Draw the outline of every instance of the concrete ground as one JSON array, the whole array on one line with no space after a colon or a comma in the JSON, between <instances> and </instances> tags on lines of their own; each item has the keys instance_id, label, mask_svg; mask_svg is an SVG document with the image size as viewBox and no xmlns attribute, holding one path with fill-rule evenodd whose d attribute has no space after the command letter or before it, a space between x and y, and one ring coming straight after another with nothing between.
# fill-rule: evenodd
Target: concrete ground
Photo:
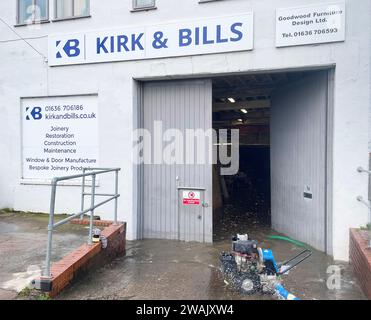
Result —
<instances>
[{"instance_id":1,"label":"concrete ground","mask_svg":"<svg viewBox=\"0 0 371 320\"><path fill-rule=\"evenodd\" d=\"M148 240L127 242L127 255L117 259L107 266L89 274L62 293L57 299L180 299L185 300L218 299L235 300L239 299L250 300L268 300L274 297L260 295L244 296L231 290L227 287L219 270L219 253L230 249L230 233L248 231L251 237L260 241L262 247L272 249L278 261L283 261L301 251L303 249L289 243L275 240L266 240L267 234L275 234L272 230L258 224L252 225L251 221L233 221L224 221L217 229L216 242L212 245L161 240ZM284 284L288 290L305 300L337 300L341 299L360 300L366 299L355 279L351 268L348 263L335 262L328 256L315 250L312 256L309 260L290 272L284 279ZM328 278L327 267L337 265L341 271L341 290L328 290L326 283Z\"/></svg>"},{"instance_id":2,"label":"concrete ground","mask_svg":"<svg viewBox=\"0 0 371 320\"><path fill-rule=\"evenodd\" d=\"M0 300L14 299L21 290L34 278L39 275L44 264L46 250L48 215L6 212L0 211ZM88 231L84 227L71 225L66 225L58 228L54 235L52 256L54 261L58 260L68 253L82 244L87 238ZM62 218L58 216L57 221Z\"/></svg>"},{"instance_id":3,"label":"concrete ground","mask_svg":"<svg viewBox=\"0 0 371 320\"><path fill-rule=\"evenodd\" d=\"M229 221L224 227L219 228L216 242L212 245L161 240L150 240L127 242L127 255L117 259L105 267L90 272L63 292L57 299L188 299L192 300L207 299L223 299L270 300L271 296L243 296L229 289L225 284L219 269L219 252L230 249L230 233L249 231L251 236L261 242L262 247L272 248L277 260L282 261L302 249L286 242L266 239L267 234L274 234L270 229L262 226ZM0 275L0 299L12 299L16 297L17 290L38 272L45 258L47 216L26 214L0 213ZM284 278L284 283L288 290L303 299L365 299L355 279L350 266L346 263L335 262L325 254L315 251L311 258ZM86 239L87 231L85 227L68 225L56 231L54 239L53 259L57 260L81 244ZM335 264L341 267L341 290L329 290L325 284L328 278L327 267Z\"/></svg>"}]
</instances>

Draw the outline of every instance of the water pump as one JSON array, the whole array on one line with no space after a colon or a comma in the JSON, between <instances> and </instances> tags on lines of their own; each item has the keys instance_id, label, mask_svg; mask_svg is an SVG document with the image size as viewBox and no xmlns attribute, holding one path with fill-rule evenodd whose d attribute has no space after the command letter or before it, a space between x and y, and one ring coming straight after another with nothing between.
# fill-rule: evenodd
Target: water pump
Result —
<instances>
[{"instance_id":1,"label":"water pump","mask_svg":"<svg viewBox=\"0 0 371 320\"><path fill-rule=\"evenodd\" d=\"M297 255L282 263L276 263L272 250L268 249L264 249L258 246L258 242L254 240L250 240L247 234L238 234L232 237L232 252L222 252L220 255L221 269L224 275L225 281L228 285L244 294L249 294L261 293L274 295L282 299L291 300L297 300L299 299L286 291L282 285L281 276L297 266L310 257L312 253L309 249L305 249Z\"/></svg>"}]
</instances>

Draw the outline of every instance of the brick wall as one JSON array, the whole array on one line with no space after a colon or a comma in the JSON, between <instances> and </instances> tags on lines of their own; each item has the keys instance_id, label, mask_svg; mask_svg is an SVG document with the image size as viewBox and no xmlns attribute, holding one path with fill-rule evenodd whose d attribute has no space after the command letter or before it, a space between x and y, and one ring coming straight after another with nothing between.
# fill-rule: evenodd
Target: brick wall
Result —
<instances>
[{"instance_id":1,"label":"brick wall","mask_svg":"<svg viewBox=\"0 0 371 320\"><path fill-rule=\"evenodd\" d=\"M90 246L88 244L84 244L66 256L61 260L51 265L52 280L52 290L48 293L50 297L55 297L64 289L75 280L87 272L100 267L108 263L118 256L125 255L126 237L126 223L122 223L116 226L111 223L102 231L102 235L106 237L108 241L107 248L103 249L102 248L100 243L94 244Z\"/></svg>"},{"instance_id":2,"label":"brick wall","mask_svg":"<svg viewBox=\"0 0 371 320\"><path fill-rule=\"evenodd\" d=\"M107 227L113 224L113 221L103 220L94 220L93 223L94 226L105 227ZM78 225L83 225L88 226L90 223L90 221L85 219L84 220L78 219L74 219L70 221L71 224Z\"/></svg>"},{"instance_id":3,"label":"brick wall","mask_svg":"<svg viewBox=\"0 0 371 320\"><path fill-rule=\"evenodd\" d=\"M356 229L350 229L350 262L353 268L358 279L359 283L363 290L366 296L371 300L371 249L367 248L368 240L367 231L363 231Z\"/></svg>"}]
</instances>

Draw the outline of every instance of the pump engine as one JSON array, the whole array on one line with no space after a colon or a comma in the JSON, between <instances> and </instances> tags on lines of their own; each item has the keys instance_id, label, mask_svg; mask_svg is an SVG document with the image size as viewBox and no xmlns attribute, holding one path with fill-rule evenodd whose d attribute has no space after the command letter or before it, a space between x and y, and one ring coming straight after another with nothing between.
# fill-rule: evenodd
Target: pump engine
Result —
<instances>
[{"instance_id":1,"label":"pump engine","mask_svg":"<svg viewBox=\"0 0 371 320\"><path fill-rule=\"evenodd\" d=\"M224 252L220 253L221 269L225 277L225 281L234 289L246 294L262 293L267 294L273 294L280 293L278 289L282 287L281 282L281 275L285 274L292 269L311 256L312 252L307 249L301 252L294 257L280 264L276 263L272 250L259 248L257 240L250 240L247 234L238 234L232 237L232 252Z\"/></svg>"}]
</instances>

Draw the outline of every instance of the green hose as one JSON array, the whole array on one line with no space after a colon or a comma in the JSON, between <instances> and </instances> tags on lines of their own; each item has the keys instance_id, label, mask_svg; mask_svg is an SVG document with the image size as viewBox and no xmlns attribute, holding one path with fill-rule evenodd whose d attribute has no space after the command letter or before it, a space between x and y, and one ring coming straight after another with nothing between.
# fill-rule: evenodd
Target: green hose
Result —
<instances>
[{"instance_id":1,"label":"green hose","mask_svg":"<svg viewBox=\"0 0 371 320\"><path fill-rule=\"evenodd\" d=\"M306 247L306 244L303 243L292 239L287 237L274 235L270 235L272 236L268 236L267 238L273 240L280 240L289 242L296 245L300 247Z\"/></svg>"}]
</instances>

